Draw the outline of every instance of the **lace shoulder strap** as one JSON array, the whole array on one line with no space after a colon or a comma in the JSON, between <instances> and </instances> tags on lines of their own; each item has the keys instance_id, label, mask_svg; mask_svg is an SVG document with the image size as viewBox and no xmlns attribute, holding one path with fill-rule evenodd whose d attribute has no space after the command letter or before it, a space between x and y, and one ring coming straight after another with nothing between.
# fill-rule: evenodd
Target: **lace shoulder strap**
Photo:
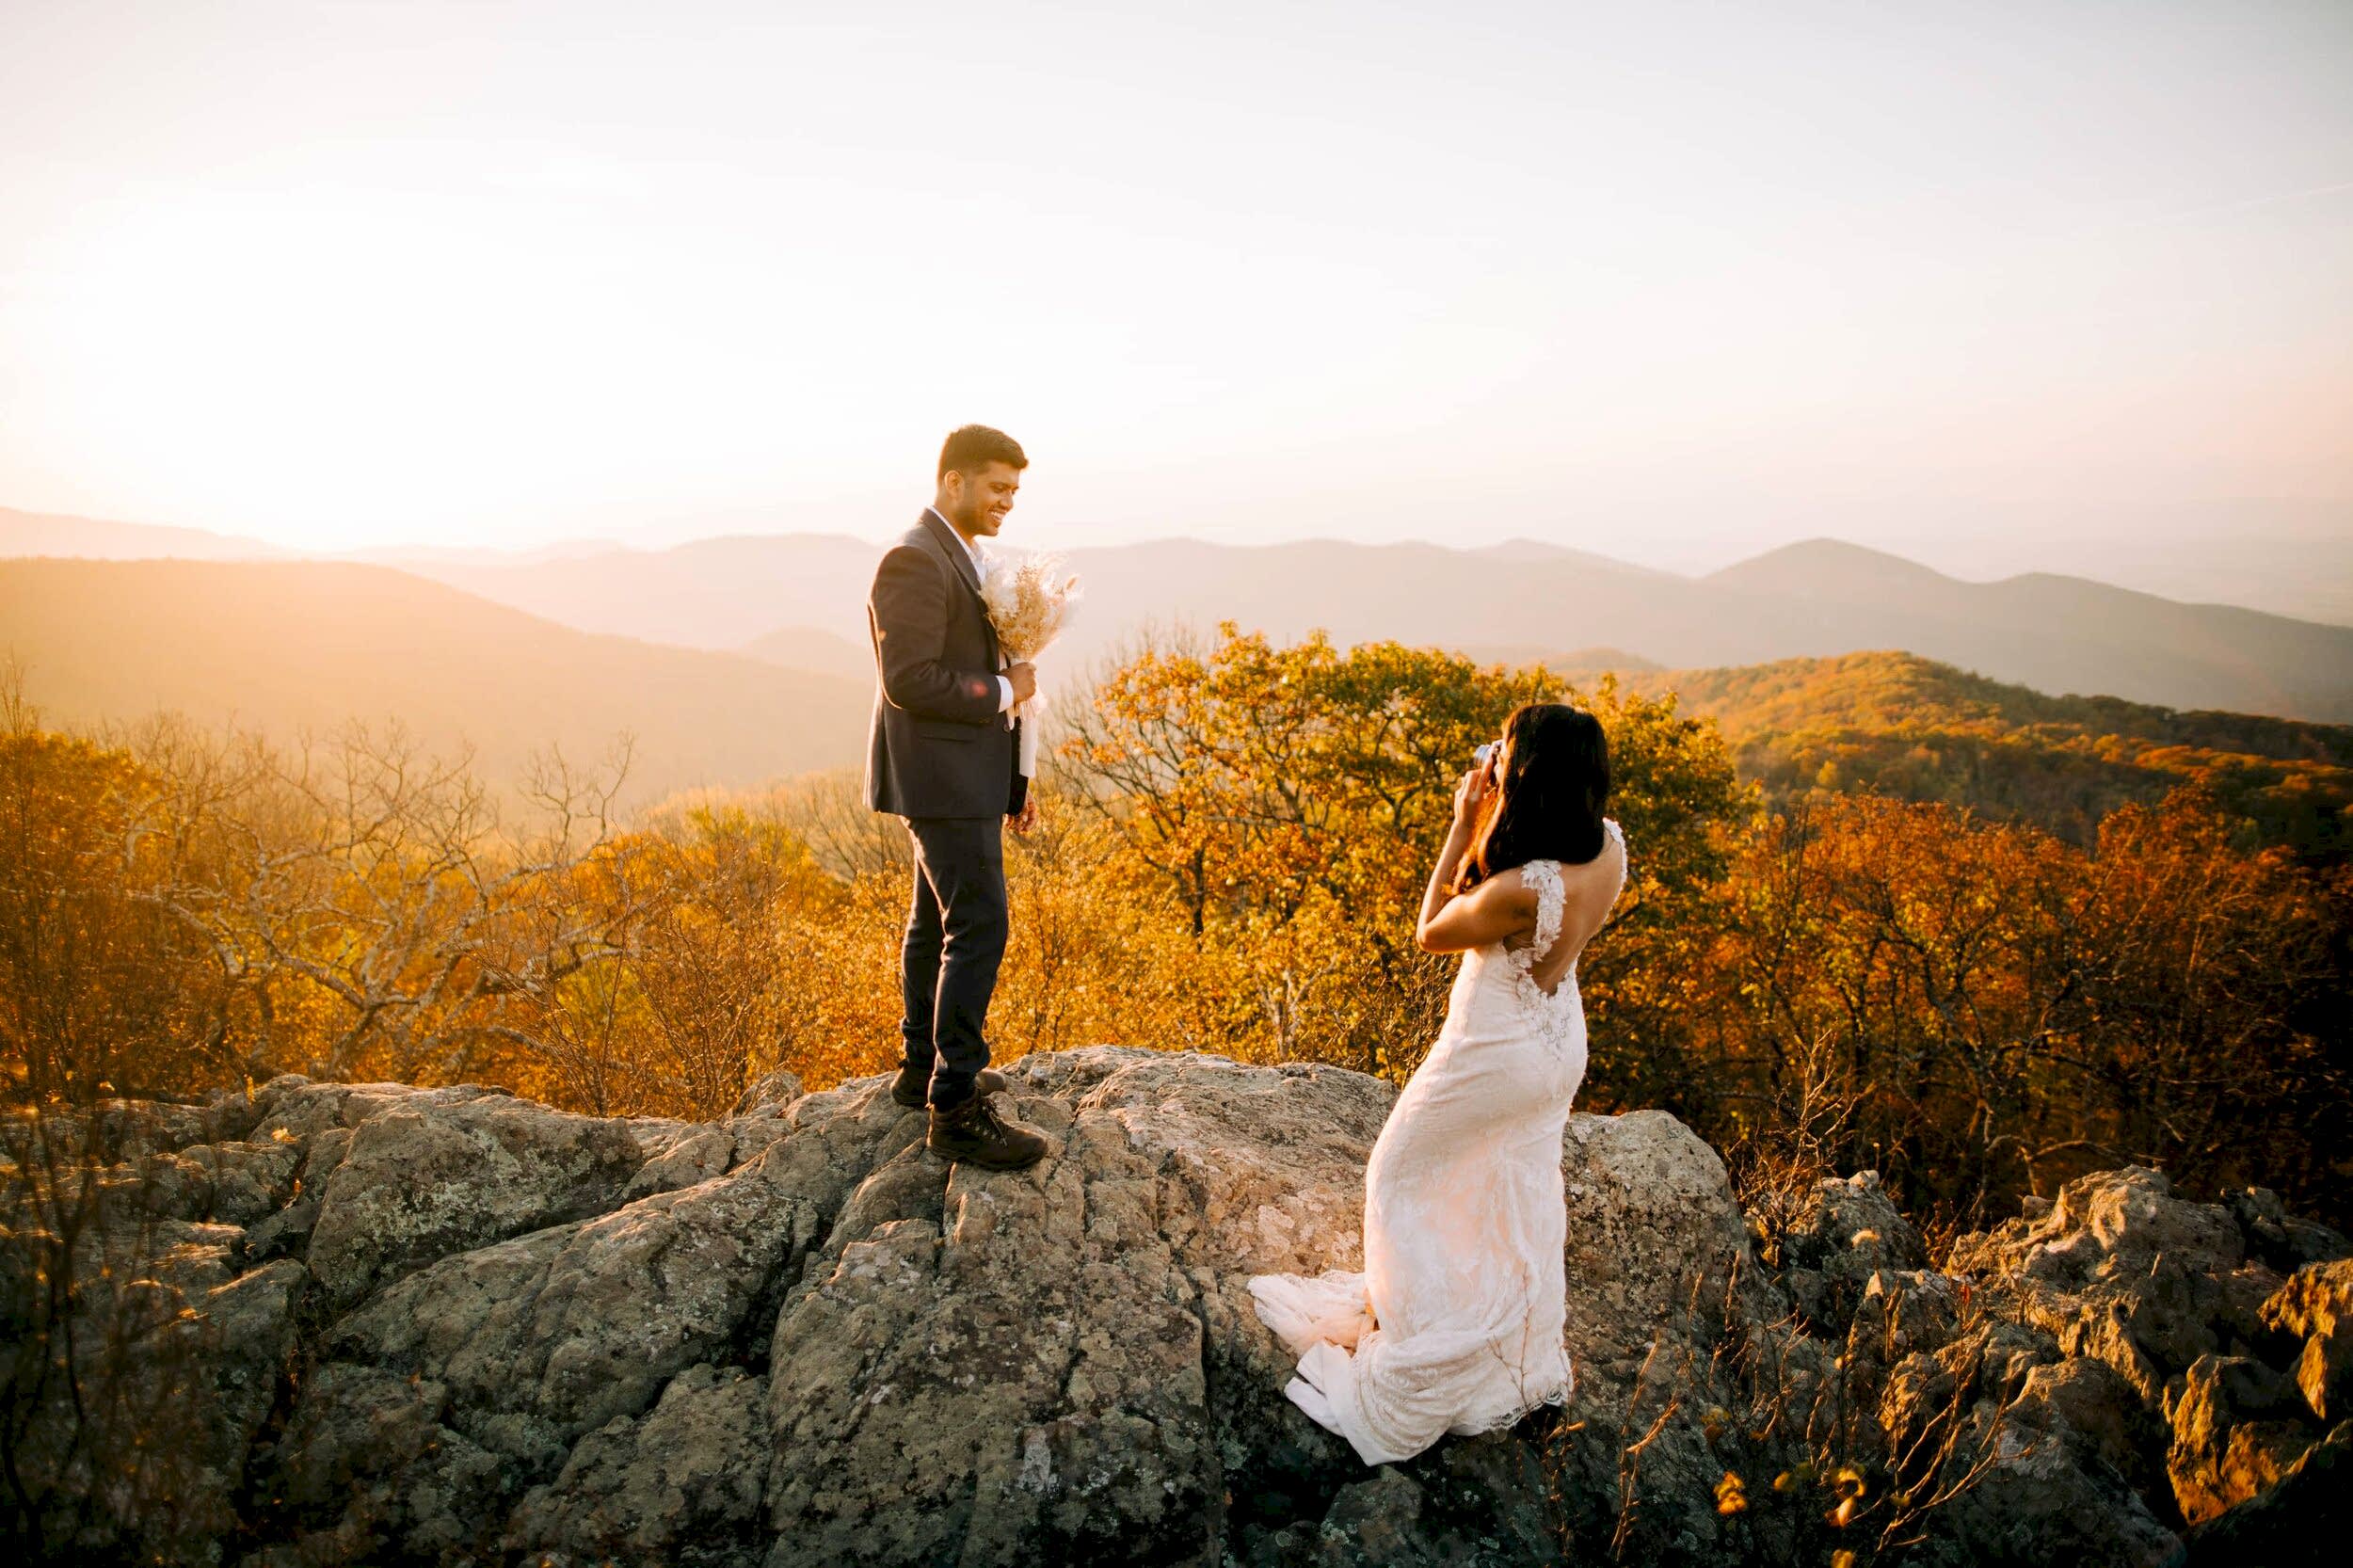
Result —
<instances>
[{"instance_id":1,"label":"lace shoulder strap","mask_svg":"<svg viewBox=\"0 0 2353 1568\"><path fill-rule=\"evenodd\" d=\"M1561 931L1564 909L1564 889L1558 862L1547 859L1536 859L1524 863L1520 869L1524 884L1536 894L1538 903L1537 923L1529 946L1519 950L1524 967L1531 965L1550 950Z\"/></svg>"}]
</instances>

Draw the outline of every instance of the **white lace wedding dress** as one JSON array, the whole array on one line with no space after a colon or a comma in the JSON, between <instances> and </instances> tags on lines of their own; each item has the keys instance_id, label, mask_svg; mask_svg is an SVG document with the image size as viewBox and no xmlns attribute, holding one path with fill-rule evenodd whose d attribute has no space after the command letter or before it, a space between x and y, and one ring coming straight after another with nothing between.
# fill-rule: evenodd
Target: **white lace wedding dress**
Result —
<instances>
[{"instance_id":1,"label":"white lace wedding dress","mask_svg":"<svg viewBox=\"0 0 2353 1568\"><path fill-rule=\"evenodd\" d=\"M1397 1100L1370 1155L1366 1176L1362 1272L1258 1275L1249 1281L1258 1315L1300 1359L1286 1393L1318 1422L1345 1437L1369 1464L1398 1461L1421 1451L1444 1433L1470 1434L1511 1425L1538 1405L1564 1403L1573 1380L1563 1345L1565 1207L1561 1171L1564 1127L1587 1062L1586 1032L1574 960L1547 995L1530 973L1561 935L1564 897L1559 863L1541 859L1521 868L1540 907L1536 928L1523 946L1488 945L1464 953L1439 1037ZM1622 889L1624 836L1616 821L1605 819L1607 836L1620 846Z\"/></svg>"}]
</instances>

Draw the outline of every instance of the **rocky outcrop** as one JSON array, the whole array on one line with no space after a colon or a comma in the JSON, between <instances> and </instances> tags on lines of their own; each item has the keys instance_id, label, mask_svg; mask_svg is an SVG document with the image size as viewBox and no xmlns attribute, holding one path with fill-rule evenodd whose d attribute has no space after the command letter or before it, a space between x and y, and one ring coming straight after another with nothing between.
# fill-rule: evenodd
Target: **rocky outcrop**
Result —
<instances>
[{"instance_id":1,"label":"rocky outcrop","mask_svg":"<svg viewBox=\"0 0 2353 1568\"><path fill-rule=\"evenodd\" d=\"M2342 1259L2302 1270L2265 1303L2261 1314L2266 1326L2302 1344L2294 1366L2297 1388L2316 1417L2334 1424L2353 1416L2353 1259Z\"/></svg>"},{"instance_id":2,"label":"rocky outcrop","mask_svg":"<svg viewBox=\"0 0 2353 1568\"><path fill-rule=\"evenodd\" d=\"M2272 1195L2255 1189L2218 1205L2184 1201L2158 1172L2129 1168L2084 1177L2067 1187L2047 1213L1961 1240L1949 1266L1983 1275L1999 1309L2049 1335L2065 1353L2105 1364L2129 1384L2137 1399L2137 1427L2162 1436L2173 1510L2188 1525L2201 1525L2274 1488L2323 1437L2344 1400L2337 1320L2353 1285L2344 1237L2285 1215Z\"/></svg>"},{"instance_id":3,"label":"rocky outcrop","mask_svg":"<svg viewBox=\"0 0 2353 1568\"><path fill-rule=\"evenodd\" d=\"M2265 1193L2194 1205L2145 1170L2085 1177L2037 1216L1960 1242L1943 1273L1871 1175L1819 1184L1773 1225L1741 1213L1714 1151L1663 1113L1574 1117L1563 1153L1573 1401L1506 1432L1446 1440L1410 1464L1369 1470L1281 1396L1289 1361L1250 1307L1250 1274L1356 1266L1363 1164L1393 1097L1382 1081L1337 1069L1102 1048L1027 1059L1010 1068L1018 1111L1053 1146L1033 1170L1000 1175L937 1163L880 1078L813 1095L778 1074L714 1125L573 1116L477 1086L328 1085L288 1077L210 1107L106 1108L101 1139L58 1127L55 1149L107 1148L99 1224L70 1240L45 1232L42 1183L21 1171L4 1281L17 1373L42 1349L39 1258L141 1288L92 1289L86 1314L147 1314L77 1339L127 1347L86 1374L164 1386L187 1461L165 1485L120 1487L53 1387L15 1454L43 1499L42 1552L279 1567L347 1562L824 1564L1116 1562L1223 1565L1817 1562L1911 1543L1909 1561L2156 1564L2285 1538L2341 1493L2348 1269L2343 1239L2288 1218Z\"/></svg>"}]
</instances>

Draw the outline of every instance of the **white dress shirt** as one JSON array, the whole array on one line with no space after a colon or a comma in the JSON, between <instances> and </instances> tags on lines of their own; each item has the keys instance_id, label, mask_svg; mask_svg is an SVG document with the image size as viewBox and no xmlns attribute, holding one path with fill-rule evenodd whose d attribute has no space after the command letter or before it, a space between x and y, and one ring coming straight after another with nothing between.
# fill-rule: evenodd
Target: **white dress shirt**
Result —
<instances>
[{"instance_id":1,"label":"white dress shirt","mask_svg":"<svg viewBox=\"0 0 2353 1568\"><path fill-rule=\"evenodd\" d=\"M935 507L926 507L931 515L939 519L952 536L962 545L968 559L972 561L976 577L983 575L983 567L975 547ZM1000 712L1003 712L1014 705L1014 688L1008 677L1000 674L997 677L1000 692Z\"/></svg>"}]
</instances>

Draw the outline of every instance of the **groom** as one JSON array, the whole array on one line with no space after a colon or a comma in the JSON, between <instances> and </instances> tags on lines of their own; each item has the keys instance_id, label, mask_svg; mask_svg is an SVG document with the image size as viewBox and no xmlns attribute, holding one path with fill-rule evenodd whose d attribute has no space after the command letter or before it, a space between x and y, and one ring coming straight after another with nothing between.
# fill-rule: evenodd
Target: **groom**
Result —
<instances>
[{"instance_id":1,"label":"groom","mask_svg":"<svg viewBox=\"0 0 2353 1568\"><path fill-rule=\"evenodd\" d=\"M1048 1145L1034 1129L999 1118L988 1100L1007 1080L992 1069L983 1029L1007 937L1008 913L1002 865L1002 823L1010 816L1025 830L1035 814L1019 771L1012 706L1035 695L1035 671L1026 663L1005 666L981 597L976 538L996 536L1017 490L1027 456L1010 437L984 425L966 425L950 434L939 456L935 503L881 559L867 607L879 680L870 736L866 786L870 808L906 819L914 854L913 899L903 946L904 1060L891 1096L903 1107L929 1106L928 1149L944 1159L1003 1171L1032 1165Z\"/></svg>"}]
</instances>

